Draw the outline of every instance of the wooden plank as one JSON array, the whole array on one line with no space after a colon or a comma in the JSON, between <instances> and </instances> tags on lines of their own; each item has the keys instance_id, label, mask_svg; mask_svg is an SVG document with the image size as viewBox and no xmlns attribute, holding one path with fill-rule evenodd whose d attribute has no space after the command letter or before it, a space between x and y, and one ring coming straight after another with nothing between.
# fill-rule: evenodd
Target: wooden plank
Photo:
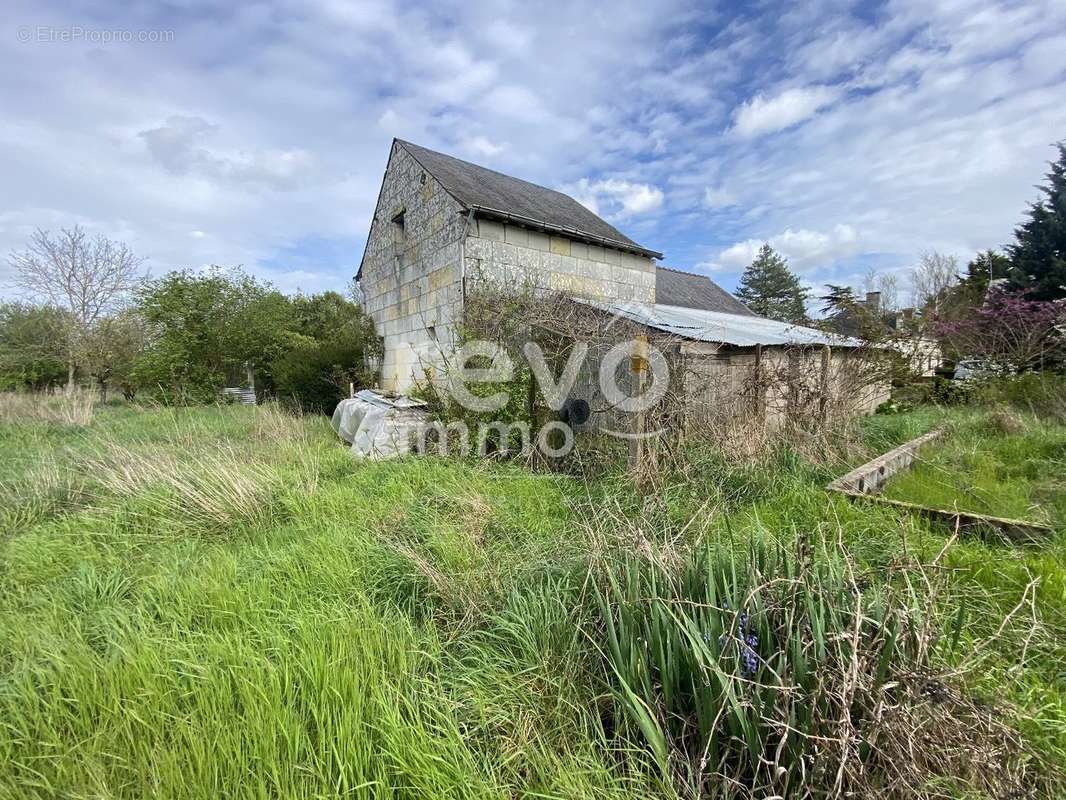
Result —
<instances>
[{"instance_id":1,"label":"wooden plank","mask_svg":"<svg viewBox=\"0 0 1066 800\"><path fill-rule=\"evenodd\" d=\"M947 525L952 528L958 527L971 532L991 531L1000 533L1015 542L1030 542L1044 540L1053 534L1053 529L1049 526L1022 520L998 517L954 510L940 509L868 494L838 489L831 489L853 500L861 500L879 504L924 517Z\"/></svg>"},{"instance_id":2,"label":"wooden plank","mask_svg":"<svg viewBox=\"0 0 1066 800\"><path fill-rule=\"evenodd\" d=\"M917 455L918 450L924 445L939 439L943 434L943 430L937 429L914 439L860 466L830 483L827 488L833 490L866 494L878 492L885 482L894 475L910 467Z\"/></svg>"},{"instance_id":3,"label":"wooden plank","mask_svg":"<svg viewBox=\"0 0 1066 800\"><path fill-rule=\"evenodd\" d=\"M950 526L977 532L997 532L1016 542L1037 541L1048 537L1054 532L1050 526L1027 521L932 507L882 497L877 494L890 477L911 467L921 447L940 438L944 431L937 429L910 441L866 463L828 484L826 489L843 495L852 500L864 500L918 515Z\"/></svg>"}]
</instances>

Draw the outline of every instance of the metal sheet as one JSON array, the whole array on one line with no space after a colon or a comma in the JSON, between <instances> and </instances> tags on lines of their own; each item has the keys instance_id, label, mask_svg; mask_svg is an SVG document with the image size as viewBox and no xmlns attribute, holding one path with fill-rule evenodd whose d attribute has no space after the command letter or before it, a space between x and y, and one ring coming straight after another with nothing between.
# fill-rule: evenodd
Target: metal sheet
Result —
<instances>
[{"instance_id":1,"label":"metal sheet","mask_svg":"<svg viewBox=\"0 0 1066 800\"><path fill-rule=\"evenodd\" d=\"M592 301L580 301L646 326L685 338L700 341L722 343L738 346L775 345L828 345L834 347L857 348L865 344L857 339L830 334L814 329L754 316L746 316L660 304L624 303L604 303Z\"/></svg>"}]
</instances>

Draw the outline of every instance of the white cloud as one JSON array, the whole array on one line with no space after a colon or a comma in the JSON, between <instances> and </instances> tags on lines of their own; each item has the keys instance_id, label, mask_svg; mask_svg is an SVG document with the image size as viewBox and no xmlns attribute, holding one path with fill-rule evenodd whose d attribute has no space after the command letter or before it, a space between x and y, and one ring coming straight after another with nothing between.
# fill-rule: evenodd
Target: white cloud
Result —
<instances>
[{"instance_id":1,"label":"white cloud","mask_svg":"<svg viewBox=\"0 0 1066 800\"><path fill-rule=\"evenodd\" d=\"M662 205L664 198L663 192L655 186L618 179L610 179L595 181L583 178L570 189L576 199L595 213L615 217L625 217L646 214L657 209Z\"/></svg>"},{"instance_id":2,"label":"white cloud","mask_svg":"<svg viewBox=\"0 0 1066 800\"><path fill-rule=\"evenodd\" d=\"M1066 77L1056 61L1066 29L1066 5L1059 0L955 0L950 4L894 0L873 15L822 4L761 4L715 10L714 24L678 0L658 4L619 0L608 9L582 0L567 5L564 24L553 8L516 4L503 9L473 0L445 16L422 0L300 5L291 0L267 0L200 13L196 4L115 6L87 4L78 23L88 28L175 29L170 45L24 45L0 36L0 210L0 254L22 247L33 228L74 224L128 241L157 271L203 264L244 264L258 275L306 289L342 288L355 272L393 135L548 186L563 186L612 219L629 237L668 254L670 264L715 269L725 284L753 251L745 244L770 236L812 282L913 263L923 249L968 255L1009 240L1066 127ZM9 27L71 24L68 3L44 0L11 10ZM842 220L857 234L854 242L836 229Z\"/></svg>"},{"instance_id":3,"label":"white cloud","mask_svg":"<svg viewBox=\"0 0 1066 800\"><path fill-rule=\"evenodd\" d=\"M716 269L742 269L751 264L762 245L767 243L790 261L790 266L797 270L803 270L821 266L830 266L839 260L856 254L860 248L860 236L851 225L839 224L824 232L804 229L794 230L790 228L767 239L749 239L736 243L720 252L712 267Z\"/></svg>"},{"instance_id":4,"label":"white cloud","mask_svg":"<svg viewBox=\"0 0 1066 800\"><path fill-rule=\"evenodd\" d=\"M474 136L464 140L462 144L463 148L468 151L477 156L490 157L495 156L506 150L507 145L494 142L484 136Z\"/></svg>"},{"instance_id":5,"label":"white cloud","mask_svg":"<svg viewBox=\"0 0 1066 800\"><path fill-rule=\"evenodd\" d=\"M738 199L736 195L727 188L719 186L720 187L708 187L704 190L703 201L704 206L713 209L724 208L737 205Z\"/></svg>"},{"instance_id":6,"label":"white cloud","mask_svg":"<svg viewBox=\"0 0 1066 800\"><path fill-rule=\"evenodd\" d=\"M314 166L314 157L304 149L270 150L248 153L220 154L201 146L218 132L219 127L199 117L175 115L168 118L164 125L142 131L137 135L144 140L150 153L160 165L175 175L191 174L284 190L296 189Z\"/></svg>"},{"instance_id":7,"label":"white cloud","mask_svg":"<svg viewBox=\"0 0 1066 800\"><path fill-rule=\"evenodd\" d=\"M769 97L761 92L735 109L733 131L742 137L754 137L786 129L815 115L819 110L832 103L840 94L839 90L828 86L812 86L801 88L791 88Z\"/></svg>"}]
</instances>

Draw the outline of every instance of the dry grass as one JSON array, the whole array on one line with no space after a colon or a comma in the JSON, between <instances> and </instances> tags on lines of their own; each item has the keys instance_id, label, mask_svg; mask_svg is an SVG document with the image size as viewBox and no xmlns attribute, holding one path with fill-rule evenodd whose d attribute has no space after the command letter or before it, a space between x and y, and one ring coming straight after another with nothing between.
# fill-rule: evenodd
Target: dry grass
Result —
<instances>
[{"instance_id":1,"label":"dry grass","mask_svg":"<svg viewBox=\"0 0 1066 800\"><path fill-rule=\"evenodd\" d=\"M30 526L43 519L81 507L87 499L86 480L82 472L60 462L54 457L47 457L39 461L26 477L21 479L0 481L0 533L13 532Z\"/></svg>"},{"instance_id":2,"label":"dry grass","mask_svg":"<svg viewBox=\"0 0 1066 800\"><path fill-rule=\"evenodd\" d=\"M8 424L31 423L48 423L84 427L92 423L96 402L96 394L90 390L79 389L69 394L58 394L11 392L0 392L0 422Z\"/></svg>"},{"instance_id":3,"label":"dry grass","mask_svg":"<svg viewBox=\"0 0 1066 800\"><path fill-rule=\"evenodd\" d=\"M100 505L109 506L107 499L143 503L145 508L134 511L152 519L166 519L180 521L198 529L214 532L224 532L238 526L264 521L271 513L275 491L279 482L276 473L228 445L182 453L181 458L160 449L148 451L111 442L98 453L81 460L77 467L91 477L102 498Z\"/></svg>"},{"instance_id":4,"label":"dry grass","mask_svg":"<svg viewBox=\"0 0 1066 800\"><path fill-rule=\"evenodd\" d=\"M252 432L254 438L261 441L280 443L306 443L311 435L308 427L305 423L305 416L299 408L288 408L276 401L267 401L255 407L255 416Z\"/></svg>"}]
</instances>

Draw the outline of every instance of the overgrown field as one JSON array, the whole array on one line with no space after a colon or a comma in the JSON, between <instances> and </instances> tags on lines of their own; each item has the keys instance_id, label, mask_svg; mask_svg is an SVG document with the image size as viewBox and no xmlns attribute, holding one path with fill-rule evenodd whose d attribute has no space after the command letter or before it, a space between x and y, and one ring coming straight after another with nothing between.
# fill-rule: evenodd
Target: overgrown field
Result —
<instances>
[{"instance_id":1,"label":"overgrown field","mask_svg":"<svg viewBox=\"0 0 1066 800\"><path fill-rule=\"evenodd\" d=\"M1066 430L1062 425L1024 421L1024 417L1002 410L995 413L976 416L949 427L944 441L925 448L912 469L889 482L884 496L930 506L1033 521L1052 525L1061 530L1066 526Z\"/></svg>"},{"instance_id":2,"label":"overgrown field","mask_svg":"<svg viewBox=\"0 0 1066 800\"><path fill-rule=\"evenodd\" d=\"M76 419L10 412L0 415L0 797L666 797L744 793L829 796L847 791L903 796L1059 796L1066 747L1066 562L1061 483L1038 477L1065 474L1064 428L1020 416L1026 431L1010 433L988 422L994 412L926 410L867 420L861 442L810 461L782 445L754 464L736 463L715 450L695 450L642 496L616 470L585 479L499 464L417 459L386 463L355 463L321 417L290 417L274 408L143 409L105 407ZM821 486L852 464L918 434L950 416L968 447L1023 468L1030 448L1057 436L1058 445L1039 449L1028 504L1040 503L1059 527L1055 539L1035 548L964 540L894 511L829 497Z\"/></svg>"}]
</instances>

